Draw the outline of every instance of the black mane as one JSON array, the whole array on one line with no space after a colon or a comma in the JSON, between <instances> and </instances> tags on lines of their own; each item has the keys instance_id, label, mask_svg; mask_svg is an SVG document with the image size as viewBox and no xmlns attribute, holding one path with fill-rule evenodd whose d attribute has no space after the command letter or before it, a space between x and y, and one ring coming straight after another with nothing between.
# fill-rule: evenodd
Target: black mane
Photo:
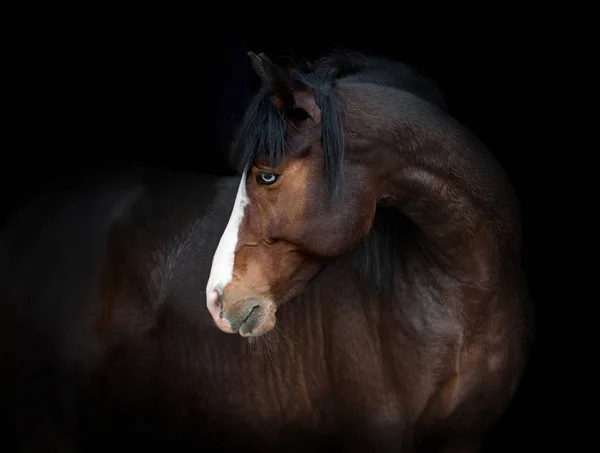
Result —
<instances>
[{"instance_id":1,"label":"black mane","mask_svg":"<svg viewBox=\"0 0 600 453\"><path fill-rule=\"evenodd\" d=\"M314 63L304 62L290 68L293 81L304 84L315 90L317 104L321 110L322 145L324 156L324 175L333 188L337 188L341 179L344 155L343 108L334 91L335 82L341 80L387 85L410 92L446 110L446 104L435 83L419 74L413 69L402 63L382 58L367 57L358 53L336 51ZM252 99L235 134L232 146L233 156L240 170L246 169L259 157L268 157L270 164L276 167L285 155L287 138L292 126L290 122L292 111L283 112L277 109L272 101L273 92L271 88L263 85Z\"/></svg>"}]
</instances>

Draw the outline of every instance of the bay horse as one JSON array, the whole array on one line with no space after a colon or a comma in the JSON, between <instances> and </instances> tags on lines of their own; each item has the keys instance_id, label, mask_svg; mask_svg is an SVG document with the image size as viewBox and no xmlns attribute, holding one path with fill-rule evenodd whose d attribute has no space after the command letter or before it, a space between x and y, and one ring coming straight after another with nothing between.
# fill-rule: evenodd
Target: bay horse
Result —
<instances>
[{"instance_id":1,"label":"bay horse","mask_svg":"<svg viewBox=\"0 0 600 453\"><path fill-rule=\"evenodd\" d=\"M4 231L0 241L0 334L2 438L25 451L104 451L119 447L139 450L210 451L329 451L478 452L485 434L510 404L527 362L533 328L528 289L520 264L520 209L507 176L483 144L447 113L445 102L435 84L401 63L349 53L335 53L313 63L283 70L263 54L248 53L262 84L246 111L233 143L241 177L201 177L193 175L125 175L90 184L78 193L44 197L24 209Z\"/></svg>"}]
</instances>

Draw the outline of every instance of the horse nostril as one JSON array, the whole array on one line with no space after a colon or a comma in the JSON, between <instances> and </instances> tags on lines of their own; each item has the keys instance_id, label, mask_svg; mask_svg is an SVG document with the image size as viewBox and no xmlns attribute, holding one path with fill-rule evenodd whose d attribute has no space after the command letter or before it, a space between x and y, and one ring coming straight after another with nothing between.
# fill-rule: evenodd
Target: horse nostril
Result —
<instances>
[{"instance_id":1,"label":"horse nostril","mask_svg":"<svg viewBox=\"0 0 600 453\"><path fill-rule=\"evenodd\" d=\"M219 318L223 318L223 299L222 295L220 291L217 291L218 296L217 298L216 305L219 310L218 314Z\"/></svg>"}]
</instances>

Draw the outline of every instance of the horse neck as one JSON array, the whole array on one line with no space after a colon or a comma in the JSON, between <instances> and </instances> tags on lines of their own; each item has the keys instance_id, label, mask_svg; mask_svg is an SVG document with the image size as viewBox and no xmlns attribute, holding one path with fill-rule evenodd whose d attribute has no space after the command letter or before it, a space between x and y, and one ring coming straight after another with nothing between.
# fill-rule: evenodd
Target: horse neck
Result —
<instances>
[{"instance_id":1,"label":"horse neck","mask_svg":"<svg viewBox=\"0 0 600 453\"><path fill-rule=\"evenodd\" d=\"M497 281L499 260L510 265L500 267L503 271L512 269L517 256L519 243L518 208L508 180L498 164L477 139L447 115L409 93L373 85L364 84L352 91L354 96L346 103L350 120L355 126L350 132L375 145L365 150L374 168L378 168L378 179L384 182L384 193L390 196L386 201L404 214L420 231L426 252L434 263L462 280L476 281L478 286Z\"/></svg>"}]
</instances>

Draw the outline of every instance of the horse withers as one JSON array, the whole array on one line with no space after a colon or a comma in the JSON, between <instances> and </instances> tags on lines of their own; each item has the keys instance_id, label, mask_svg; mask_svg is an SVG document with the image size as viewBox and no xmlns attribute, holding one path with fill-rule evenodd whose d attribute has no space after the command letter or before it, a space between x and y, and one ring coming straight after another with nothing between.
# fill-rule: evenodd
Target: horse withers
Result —
<instances>
[{"instance_id":1,"label":"horse withers","mask_svg":"<svg viewBox=\"0 0 600 453\"><path fill-rule=\"evenodd\" d=\"M78 193L44 197L21 212L4 231L0 240L0 387L2 439L29 451L105 451L117 444L124 448L225 451L352 451L477 452L483 437L511 401L528 355L531 330L527 290L520 266L519 208L505 174L480 142L449 116L435 85L402 64L350 54L334 54L312 65L283 70L261 54L250 59L263 84L246 111L233 147L240 162L241 177L120 177L102 184L91 183Z\"/></svg>"}]
</instances>

